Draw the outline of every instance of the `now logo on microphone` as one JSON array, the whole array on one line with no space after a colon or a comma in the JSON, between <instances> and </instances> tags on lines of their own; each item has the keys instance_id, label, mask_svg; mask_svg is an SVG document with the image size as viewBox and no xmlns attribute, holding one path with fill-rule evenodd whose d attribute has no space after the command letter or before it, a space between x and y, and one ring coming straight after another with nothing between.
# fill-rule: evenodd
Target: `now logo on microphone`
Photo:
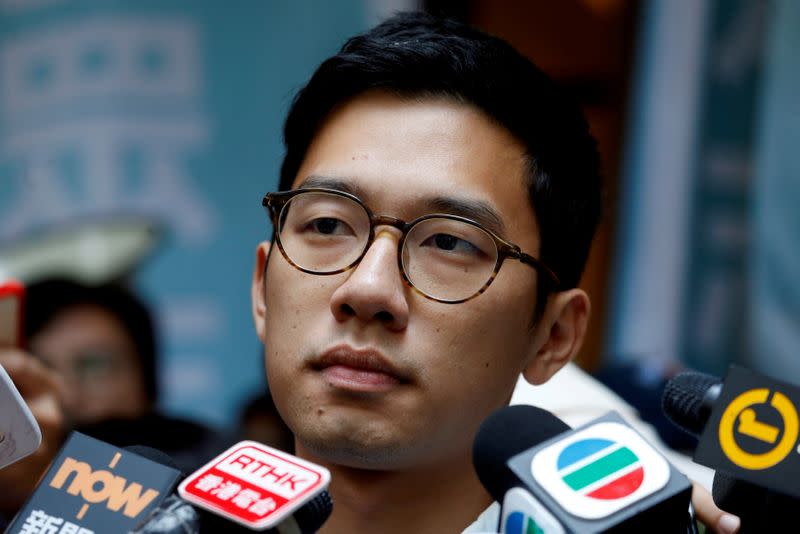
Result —
<instances>
[{"instance_id":1,"label":"now logo on microphone","mask_svg":"<svg viewBox=\"0 0 800 534\"><path fill-rule=\"evenodd\" d=\"M157 490L152 488L144 489L142 485L136 482L130 482L124 477L105 469L93 470L90 464L71 457L65 457L53 478L48 485L52 488L59 489L65 488L68 494L81 497L85 502L76 517L81 520L91 504L102 504L109 510L115 512L121 511L127 517L134 518L161 493ZM117 451L109 464L109 469L115 467L122 455Z\"/></svg>"},{"instance_id":2,"label":"now logo on microphone","mask_svg":"<svg viewBox=\"0 0 800 534\"><path fill-rule=\"evenodd\" d=\"M7 532L14 534L23 534L33 532L72 532L81 534L123 532L128 532L142 522L173 488L181 472L126 450L121 449L74 431L69 437L37 488L19 513L17 519Z\"/></svg>"}]
</instances>

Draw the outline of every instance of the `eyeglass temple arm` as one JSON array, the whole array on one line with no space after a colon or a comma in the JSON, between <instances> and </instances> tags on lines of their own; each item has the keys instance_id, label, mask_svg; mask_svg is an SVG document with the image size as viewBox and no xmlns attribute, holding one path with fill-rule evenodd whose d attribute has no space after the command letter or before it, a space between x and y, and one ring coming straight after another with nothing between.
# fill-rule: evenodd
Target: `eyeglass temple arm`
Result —
<instances>
[{"instance_id":1,"label":"eyeglass temple arm","mask_svg":"<svg viewBox=\"0 0 800 534\"><path fill-rule=\"evenodd\" d=\"M547 276L556 287L560 286L560 280L556 274L546 265L541 261L521 251L509 251L509 255L516 258L520 261L533 267Z\"/></svg>"}]
</instances>

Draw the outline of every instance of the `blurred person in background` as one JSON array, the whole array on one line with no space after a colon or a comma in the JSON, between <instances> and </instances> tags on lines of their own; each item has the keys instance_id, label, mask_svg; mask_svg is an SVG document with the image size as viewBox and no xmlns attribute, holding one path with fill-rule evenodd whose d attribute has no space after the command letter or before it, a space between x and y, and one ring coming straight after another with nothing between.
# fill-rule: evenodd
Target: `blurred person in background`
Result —
<instances>
[{"instance_id":1,"label":"blurred person in background","mask_svg":"<svg viewBox=\"0 0 800 534\"><path fill-rule=\"evenodd\" d=\"M67 387L62 403L67 417L75 425L84 425L115 418L137 418L151 411L156 404L158 391L155 329L149 312L141 301L121 285L88 286L65 279L51 279L29 285L27 292L28 302L24 324L28 347L35 356L61 376Z\"/></svg>"},{"instance_id":2,"label":"blurred person in background","mask_svg":"<svg viewBox=\"0 0 800 534\"><path fill-rule=\"evenodd\" d=\"M131 291L121 283L87 285L66 279L53 278L34 283L28 286L25 322L25 337L30 352L60 377L64 385L60 398L68 424L76 430L118 446L145 445L159 449L170 455L185 473L198 468L230 443L229 437L192 421L168 416L158 411L158 346L155 326L148 307Z\"/></svg>"}]
</instances>

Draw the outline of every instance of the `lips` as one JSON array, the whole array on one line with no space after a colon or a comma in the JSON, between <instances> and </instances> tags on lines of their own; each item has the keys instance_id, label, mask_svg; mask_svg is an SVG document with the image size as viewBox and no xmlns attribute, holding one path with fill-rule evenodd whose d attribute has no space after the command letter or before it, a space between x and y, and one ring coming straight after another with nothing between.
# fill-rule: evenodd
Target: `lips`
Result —
<instances>
[{"instance_id":1,"label":"lips","mask_svg":"<svg viewBox=\"0 0 800 534\"><path fill-rule=\"evenodd\" d=\"M337 387L365 391L373 391L384 390L408 382L408 378L385 358L381 353L373 350L357 350L347 346L338 346L324 352L312 365L314 369L320 371L330 384Z\"/></svg>"}]
</instances>

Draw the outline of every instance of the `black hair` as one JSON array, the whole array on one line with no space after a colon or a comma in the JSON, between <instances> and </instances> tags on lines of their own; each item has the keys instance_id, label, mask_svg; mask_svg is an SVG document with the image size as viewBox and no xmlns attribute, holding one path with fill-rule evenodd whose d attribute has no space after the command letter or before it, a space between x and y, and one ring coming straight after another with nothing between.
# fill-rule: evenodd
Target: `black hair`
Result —
<instances>
[{"instance_id":1,"label":"black hair","mask_svg":"<svg viewBox=\"0 0 800 534\"><path fill-rule=\"evenodd\" d=\"M29 340L44 330L63 312L76 307L86 305L96 306L108 312L117 319L129 337L136 351L142 371L142 376L148 401L155 405L158 394L157 367L157 347L155 326L150 312L145 304L125 286L117 282L98 285L87 285L65 278L52 278L30 284L26 289L24 322L23 326L25 339Z\"/></svg>"},{"instance_id":2,"label":"black hair","mask_svg":"<svg viewBox=\"0 0 800 534\"><path fill-rule=\"evenodd\" d=\"M600 217L602 198L598 151L582 111L548 76L506 42L456 21L421 13L400 13L363 34L348 40L337 54L324 61L294 99L284 126L285 156L281 167L280 190L289 189L316 132L334 108L371 89L385 90L404 98L446 98L474 106L505 128L525 145L527 159L527 188L540 231L541 248L540 257L560 278L559 290L575 287L579 282ZM542 289L537 300L537 315L543 308L550 287Z\"/></svg>"}]
</instances>

